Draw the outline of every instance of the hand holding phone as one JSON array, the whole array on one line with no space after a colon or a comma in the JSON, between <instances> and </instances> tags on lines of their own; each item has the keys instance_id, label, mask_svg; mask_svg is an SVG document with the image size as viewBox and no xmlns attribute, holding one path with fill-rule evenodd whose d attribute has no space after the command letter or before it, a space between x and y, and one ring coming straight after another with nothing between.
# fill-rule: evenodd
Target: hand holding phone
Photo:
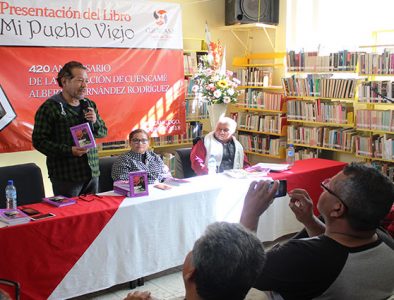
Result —
<instances>
[{"instance_id":1,"label":"hand holding phone","mask_svg":"<svg viewBox=\"0 0 394 300\"><path fill-rule=\"evenodd\" d=\"M287 180L279 180L279 185L276 193L274 197L274 198L278 197L282 197L286 195L287 193ZM274 181L273 180L270 184L270 188L271 188L272 184L273 186Z\"/></svg>"}]
</instances>

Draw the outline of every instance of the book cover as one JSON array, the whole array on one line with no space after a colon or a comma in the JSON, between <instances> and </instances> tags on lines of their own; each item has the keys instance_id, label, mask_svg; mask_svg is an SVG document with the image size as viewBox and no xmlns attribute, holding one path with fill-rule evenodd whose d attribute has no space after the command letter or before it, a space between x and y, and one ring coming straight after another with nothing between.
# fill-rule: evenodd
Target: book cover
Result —
<instances>
[{"instance_id":1,"label":"book cover","mask_svg":"<svg viewBox=\"0 0 394 300\"><path fill-rule=\"evenodd\" d=\"M136 171L129 173L129 180L123 180L115 181L113 187L114 192L128 197L137 197L144 196L149 194L148 187L148 179L146 171Z\"/></svg>"},{"instance_id":2,"label":"book cover","mask_svg":"<svg viewBox=\"0 0 394 300\"><path fill-rule=\"evenodd\" d=\"M130 197L130 185L128 180L118 180L113 183L113 190L115 193L129 197Z\"/></svg>"},{"instance_id":3,"label":"book cover","mask_svg":"<svg viewBox=\"0 0 394 300\"><path fill-rule=\"evenodd\" d=\"M86 148L87 149L96 147L96 143L89 124L88 122L81 124L71 127L70 128L75 145L78 147Z\"/></svg>"},{"instance_id":4,"label":"book cover","mask_svg":"<svg viewBox=\"0 0 394 300\"><path fill-rule=\"evenodd\" d=\"M71 198L70 198L60 195L56 196L44 198L43 197L43 202L44 202L57 207L61 207L71 205L76 203L76 200Z\"/></svg>"},{"instance_id":5,"label":"book cover","mask_svg":"<svg viewBox=\"0 0 394 300\"><path fill-rule=\"evenodd\" d=\"M28 222L30 221L30 217L29 216L18 209L0 209L0 221L1 221L9 225L23 224Z\"/></svg>"}]
</instances>

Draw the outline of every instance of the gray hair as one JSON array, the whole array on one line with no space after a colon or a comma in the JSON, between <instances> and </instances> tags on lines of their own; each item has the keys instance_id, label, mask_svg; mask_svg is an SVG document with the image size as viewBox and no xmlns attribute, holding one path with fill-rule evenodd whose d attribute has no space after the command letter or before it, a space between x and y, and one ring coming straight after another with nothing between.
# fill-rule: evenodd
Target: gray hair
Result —
<instances>
[{"instance_id":1,"label":"gray hair","mask_svg":"<svg viewBox=\"0 0 394 300\"><path fill-rule=\"evenodd\" d=\"M200 297L205 300L218 300L222 299L231 300L243 300L247 293L254 283L263 268L265 261L265 253L261 241L252 233L239 224L223 222L217 222L208 226L203 236L198 239L195 243L192 252L192 262L195 268L195 280L197 292Z\"/></svg>"},{"instance_id":2,"label":"gray hair","mask_svg":"<svg viewBox=\"0 0 394 300\"><path fill-rule=\"evenodd\" d=\"M218 121L215 128L216 129L219 124L225 124L229 126L229 130L231 133L231 134L235 133L237 126L237 124L235 120L229 117L221 117Z\"/></svg>"},{"instance_id":3,"label":"gray hair","mask_svg":"<svg viewBox=\"0 0 394 300\"><path fill-rule=\"evenodd\" d=\"M388 178L374 168L358 163L352 163L344 167L343 174L347 176L345 180L338 183L339 195L343 200L348 208L346 213L346 217L350 225L353 229L362 231L373 230L377 228L382 220L389 212L393 204L394 196L394 185Z\"/></svg>"}]
</instances>

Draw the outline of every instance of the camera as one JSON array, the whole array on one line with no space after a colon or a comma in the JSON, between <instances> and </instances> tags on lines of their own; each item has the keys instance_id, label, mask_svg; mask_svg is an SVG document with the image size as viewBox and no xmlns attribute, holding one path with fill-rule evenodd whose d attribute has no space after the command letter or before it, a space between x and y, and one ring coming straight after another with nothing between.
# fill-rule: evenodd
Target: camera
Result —
<instances>
[{"instance_id":1,"label":"camera","mask_svg":"<svg viewBox=\"0 0 394 300\"><path fill-rule=\"evenodd\" d=\"M278 197L282 197L286 195L287 193L287 180L279 180L279 186L277 191L274 197L274 198ZM274 182L274 181L273 180L270 184L270 189Z\"/></svg>"}]
</instances>

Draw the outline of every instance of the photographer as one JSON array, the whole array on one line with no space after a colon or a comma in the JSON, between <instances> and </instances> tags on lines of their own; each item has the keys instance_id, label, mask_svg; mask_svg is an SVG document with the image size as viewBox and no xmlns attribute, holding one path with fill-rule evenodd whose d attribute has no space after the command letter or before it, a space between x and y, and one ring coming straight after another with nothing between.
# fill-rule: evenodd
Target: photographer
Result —
<instances>
[{"instance_id":1,"label":"photographer","mask_svg":"<svg viewBox=\"0 0 394 300\"><path fill-rule=\"evenodd\" d=\"M394 185L389 179L373 168L353 162L332 178L326 180L321 183L323 191L316 206L324 220L324 223L314 216L312 210L313 204L307 192L301 189L290 191L290 207L299 221L303 223L310 238L300 239L290 239L287 243L268 251L266 264L253 287L263 291L271 291L274 298L279 296L284 299L383 299L389 298L394 292L394 252L392 248L393 241L391 237L377 229L381 221L388 213L393 203L394 195ZM259 217L270 205L278 187L278 181L270 188L269 182L252 182L246 196L240 222L249 229L256 230Z\"/></svg>"}]
</instances>

